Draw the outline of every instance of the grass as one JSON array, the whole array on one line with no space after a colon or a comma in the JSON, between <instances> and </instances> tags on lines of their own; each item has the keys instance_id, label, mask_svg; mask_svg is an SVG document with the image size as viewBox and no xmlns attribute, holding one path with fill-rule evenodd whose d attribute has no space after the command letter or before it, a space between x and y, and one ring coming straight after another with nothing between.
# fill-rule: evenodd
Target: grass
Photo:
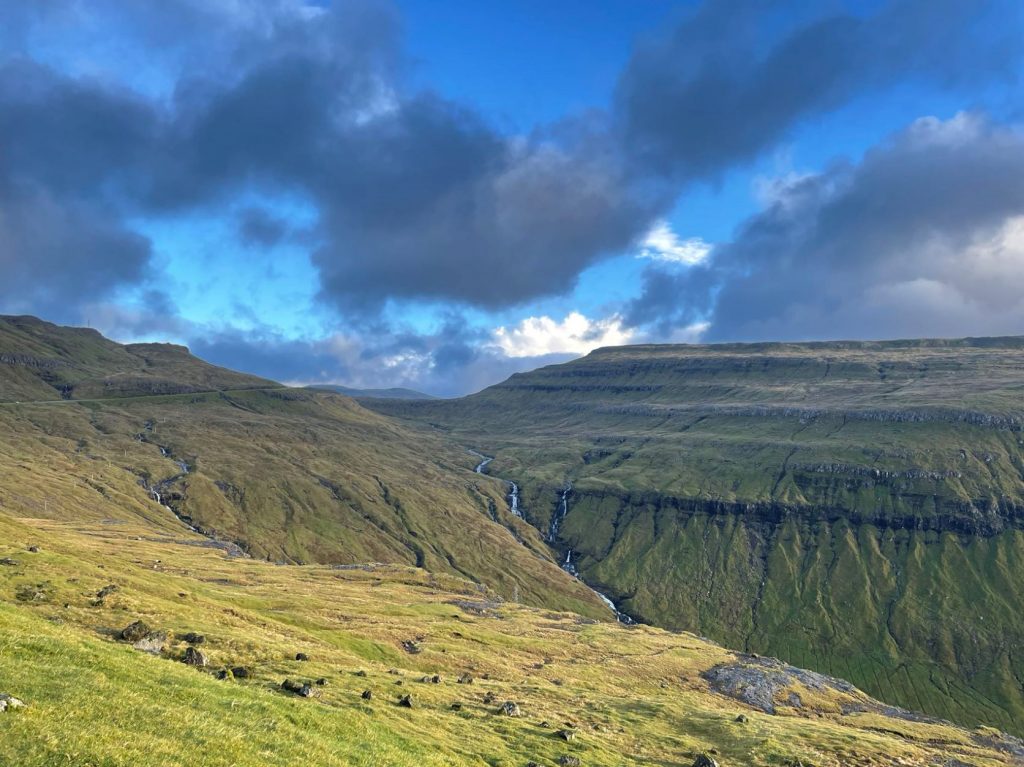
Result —
<instances>
[{"instance_id":1,"label":"grass","mask_svg":"<svg viewBox=\"0 0 1024 767\"><path fill-rule=\"evenodd\" d=\"M807 707L771 716L709 691L699 672L735 657L731 652L690 635L590 621L576 615L496 601L477 584L396 565L337 570L329 567L284 565L230 557L154 531L142 522L114 525L0 517L0 553L19 564L0 568L0 687L30 704L26 710L0 716L0 763L24 765L288 765L305 762L327 765L522 765L529 759L548 765L571 753L588 765L689 765L700 751L715 749L723 765L891 765L923 765L954 757L975 766L1011 763L984 733L869 714L841 715L842 704L868 702L859 693L806 695ZM163 657L149 656L113 639L113 633L138 617L173 637ZM177 637L189 631L202 632L211 665L205 672L178 662L184 645ZM318 699L304 700L279 691L282 679L317 679L329 680ZM25 604L13 596L20 585L47 582L45 599ZM235 664L251 667L254 678L221 682L211 672ZM495 713L504 700L518 701L525 715L517 720ZM555 731L571 724L579 735L569 744L556 737ZM95 592L109 583L120 588L96 606ZM403 651L401 642L416 638L423 649L418 655ZM397 697L408 692L416 701L413 709L397 707ZM455 682L464 672L474 676L472 685ZM309 662L293 661L296 651L309 654ZM359 696L365 688L375 693L368 703ZM734 721L740 712L750 717L745 725ZM440 684L419 681L436 673ZM496 703L482 702L489 691Z\"/></svg>"}]
</instances>

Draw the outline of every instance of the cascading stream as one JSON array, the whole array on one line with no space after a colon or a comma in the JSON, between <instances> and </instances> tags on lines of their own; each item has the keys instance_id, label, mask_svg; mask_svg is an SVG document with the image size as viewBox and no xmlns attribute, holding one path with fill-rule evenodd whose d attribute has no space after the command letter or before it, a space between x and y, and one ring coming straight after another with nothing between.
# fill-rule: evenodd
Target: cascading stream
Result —
<instances>
[{"instance_id":1,"label":"cascading stream","mask_svg":"<svg viewBox=\"0 0 1024 767\"><path fill-rule=\"evenodd\" d=\"M580 576L578 570L573 562L573 550L569 548L561 568L588 588L612 611L618 622L628 625L633 625L637 622L630 616L620 611L610 598L585 582ZM548 533L545 539L550 545L554 545L557 541L561 524L568 512L568 498L573 486L570 482L561 493L559 509L551 520ZM508 480L500 480L508 483L510 490L508 495L509 511L521 519L525 519L519 507L519 487L515 482ZM481 459L474 469L475 473L484 475L486 467L495 459L471 449L469 452Z\"/></svg>"}]
</instances>

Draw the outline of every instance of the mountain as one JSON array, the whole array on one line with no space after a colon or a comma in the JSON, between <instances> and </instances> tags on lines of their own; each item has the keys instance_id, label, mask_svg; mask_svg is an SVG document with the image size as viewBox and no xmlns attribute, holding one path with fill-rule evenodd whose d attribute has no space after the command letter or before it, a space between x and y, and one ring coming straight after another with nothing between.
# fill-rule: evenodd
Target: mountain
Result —
<instances>
[{"instance_id":1,"label":"mountain","mask_svg":"<svg viewBox=\"0 0 1024 767\"><path fill-rule=\"evenodd\" d=\"M1024 732L1024 657L1016 650L1024 640L1024 338L876 342L637 346L597 350L583 359L522 374L475 395L447 402L370 402L376 411L405 418L495 457L488 469L518 484L523 515L554 542L585 580L610 594L627 614L656 625L703 634L727 644L842 677L887 700L971 725L982 722Z\"/></svg>"},{"instance_id":2,"label":"mountain","mask_svg":"<svg viewBox=\"0 0 1024 767\"><path fill-rule=\"evenodd\" d=\"M318 384L306 387L312 389L330 391L355 398L409 399L414 400L422 400L437 399L432 395L406 388L364 389L354 388L338 385Z\"/></svg>"},{"instance_id":3,"label":"mountain","mask_svg":"<svg viewBox=\"0 0 1024 767\"><path fill-rule=\"evenodd\" d=\"M178 347L162 345L118 345L89 330L62 328L29 318L0 318L0 413L0 510L12 515L112 524L143 520L162 529L195 530L215 541L233 544L251 556L282 562L356 563L387 562L414 565L479 581L506 597L605 618L612 615L596 595L560 569L538 531L508 511L503 483L472 472L478 460L460 447L362 408L349 398L326 392L295 389L211 366Z\"/></svg>"},{"instance_id":4,"label":"mountain","mask_svg":"<svg viewBox=\"0 0 1024 767\"><path fill-rule=\"evenodd\" d=\"M0 316L0 401L35 401L106 398L235 389L280 388L278 383L214 366L193 357L185 347L168 344L142 344L120 345L105 338L94 329L62 327L32 317Z\"/></svg>"},{"instance_id":5,"label":"mountain","mask_svg":"<svg viewBox=\"0 0 1024 767\"><path fill-rule=\"evenodd\" d=\"M589 620L572 613L523 607L462 579L398 565L280 565L227 553L187 530L132 520L15 518L0 508L0 700L13 697L26 706L0 712L0 764L32 767L104 765L108 767L286 767L308 763L330 767L455 767L580 764L590 767L709 764L696 760L705 752L723 767L954 765L981 767L1021 764L1024 743L990 729L965 730L880 703L845 683L725 649L689 634Z\"/></svg>"}]
</instances>

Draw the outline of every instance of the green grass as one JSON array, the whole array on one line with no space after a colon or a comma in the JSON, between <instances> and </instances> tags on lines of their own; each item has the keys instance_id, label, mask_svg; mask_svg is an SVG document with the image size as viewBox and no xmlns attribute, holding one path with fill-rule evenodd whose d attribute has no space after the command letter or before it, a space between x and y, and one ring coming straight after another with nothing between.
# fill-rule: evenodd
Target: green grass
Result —
<instances>
[{"instance_id":1,"label":"green grass","mask_svg":"<svg viewBox=\"0 0 1024 767\"><path fill-rule=\"evenodd\" d=\"M36 766L204 765L521 765L530 759L549 766L566 754L578 755L586 765L689 765L700 751L715 749L723 765L841 765L927 765L953 756L973 766L1011 763L983 734L869 714L841 715L842 705L872 703L861 695L801 691L806 708L769 716L709 691L699 672L734 657L731 652L690 635L583 620L579 616L503 603L479 613L460 605L494 597L466 581L393 565L346 570L235 559L154 532L143 523L106 526L0 516L0 556L12 556L19 565L0 567L0 690L24 699L29 708L0 716L0 763ZM138 617L173 636L162 658L141 653L112 638L114 632ZM203 632L211 666L204 672L179 662L186 631ZM278 689L283 678L314 679L329 679L319 699L301 700ZM21 584L48 583L44 600L25 604L12 597ZM249 680L219 681L214 669L244 664L255 672ZM515 720L495 713L504 700L518 701L525 715ZM579 736L568 745L553 734L570 722ZM95 606L96 590L113 582L120 589ZM423 652L411 656L400 644L418 636ZM416 708L399 708L397 697L412 693ZM462 672L475 676L472 685L455 682ZM292 660L299 650L311 656L307 664ZM375 692L370 703L360 699L364 688ZM418 681L440 673L440 685ZM750 718L746 725L733 721L741 711ZM483 703L486 692L496 695L496 704Z\"/></svg>"}]
</instances>

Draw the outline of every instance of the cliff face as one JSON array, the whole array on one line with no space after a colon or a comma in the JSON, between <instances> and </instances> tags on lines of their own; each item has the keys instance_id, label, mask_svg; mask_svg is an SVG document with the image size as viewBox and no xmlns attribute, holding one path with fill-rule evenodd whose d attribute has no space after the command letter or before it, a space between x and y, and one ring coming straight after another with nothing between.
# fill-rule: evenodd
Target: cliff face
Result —
<instances>
[{"instance_id":1,"label":"cliff face","mask_svg":"<svg viewBox=\"0 0 1024 767\"><path fill-rule=\"evenodd\" d=\"M656 346L603 349L575 362L518 375L477 395L453 402L370 404L380 410L429 423L494 456L493 472L519 482L525 517L546 532L566 487L572 487L556 543L587 581L613 596L626 613L657 625L694 630L717 640L840 676L897 702L972 724L984 721L1024 732L1023 661L1014 650L1024 638L1020 595L1024 586L1024 434L1024 352L1020 338L832 344L768 344L709 347Z\"/></svg>"}]
</instances>

